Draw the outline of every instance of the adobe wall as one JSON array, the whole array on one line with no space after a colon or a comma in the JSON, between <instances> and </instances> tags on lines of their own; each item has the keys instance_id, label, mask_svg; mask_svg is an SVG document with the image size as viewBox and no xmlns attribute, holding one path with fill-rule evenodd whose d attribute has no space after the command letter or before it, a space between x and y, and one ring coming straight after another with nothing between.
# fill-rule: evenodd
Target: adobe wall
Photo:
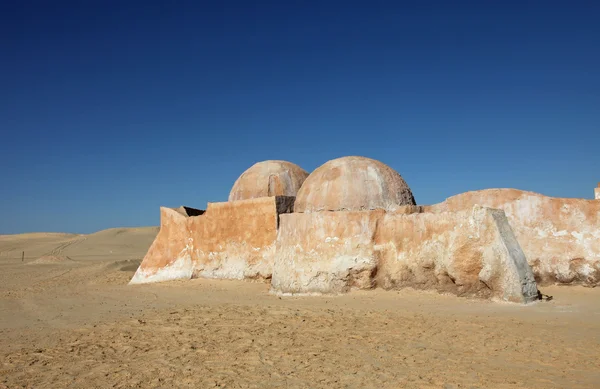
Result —
<instances>
[{"instance_id":1,"label":"adobe wall","mask_svg":"<svg viewBox=\"0 0 600 389\"><path fill-rule=\"evenodd\" d=\"M503 211L476 206L469 210L449 213L423 213L408 215L385 214L380 221L374 243L379 260L376 281L379 286L385 289L394 289L409 286L419 289L428 289L451 293L461 296L465 295L486 298L492 298L519 303L533 301L537 296L537 288L532 271Z\"/></svg>"},{"instance_id":2,"label":"adobe wall","mask_svg":"<svg viewBox=\"0 0 600 389\"><path fill-rule=\"evenodd\" d=\"M293 206L293 197L278 196L219 203L209 203L206 211L196 216L189 216L179 208L175 209L161 207L161 229L130 283L141 283L163 281L181 278L193 278L197 277L238 279L247 278L271 278L279 213L290 212Z\"/></svg>"},{"instance_id":3,"label":"adobe wall","mask_svg":"<svg viewBox=\"0 0 600 389\"><path fill-rule=\"evenodd\" d=\"M497 298L508 301L527 302L536 299L537 289L532 272L503 212L475 206L474 210L455 213L425 213L370 211L299 213L282 215L272 279L272 292L283 294L342 293L352 288L367 289L377 286L389 289L412 287L450 292L455 294Z\"/></svg>"},{"instance_id":4,"label":"adobe wall","mask_svg":"<svg viewBox=\"0 0 600 389\"><path fill-rule=\"evenodd\" d=\"M475 204L504 210L539 284L560 283L573 283L592 286L600 284L600 201L570 198L554 198L535 193L511 189L491 189L464 193L450 198L442 203L426 207L428 212L438 212L459 211L472 208Z\"/></svg>"},{"instance_id":5,"label":"adobe wall","mask_svg":"<svg viewBox=\"0 0 600 389\"><path fill-rule=\"evenodd\" d=\"M271 277L275 250L279 213L290 211L293 204L293 197L264 197L254 199L217 203L209 203L205 214L201 217L190 218L188 226L193 244L191 254L194 265L194 277L236 279L253 278L260 278L267 279Z\"/></svg>"},{"instance_id":6,"label":"adobe wall","mask_svg":"<svg viewBox=\"0 0 600 389\"><path fill-rule=\"evenodd\" d=\"M340 293L348 291L352 287L367 289L375 286L373 276L377 266L377 259L374 252L373 242L378 222L385 211L355 211L296 213L281 215L280 232L277 240L276 255L271 283L273 291L286 294Z\"/></svg>"},{"instance_id":7,"label":"adobe wall","mask_svg":"<svg viewBox=\"0 0 600 389\"><path fill-rule=\"evenodd\" d=\"M188 218L179 208L174 209L165 207L160 207L160 221L161 225L160 230L129 284L157 282L178 279L188 279L192 277L193 267L189 249L190 245L188 230L187 226Z\"/></svg>"}]
</instances>

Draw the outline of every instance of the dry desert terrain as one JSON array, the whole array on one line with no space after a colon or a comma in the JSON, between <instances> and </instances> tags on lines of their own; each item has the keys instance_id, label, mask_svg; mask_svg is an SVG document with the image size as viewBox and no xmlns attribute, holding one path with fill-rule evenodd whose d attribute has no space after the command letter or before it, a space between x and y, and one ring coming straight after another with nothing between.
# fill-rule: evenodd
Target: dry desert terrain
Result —
<instances>
[{"instance_id":1,"label":"dry desert terrain","mask_svg":"<svg viewBox=\"0 0 600 389\"><path fill-rule=\"evenodd\" d=\"M89 235L51 234L0 235L0 388L427 388L600 388L600 289L557 286L542 289L554 299L523 306L412 291L363 291L335 297L304 297L282 298L269 294L269 285L244 281L196 280L129 286L127 284L159 229L147 228L112 229Z\"/></svg>"}]
</instances>

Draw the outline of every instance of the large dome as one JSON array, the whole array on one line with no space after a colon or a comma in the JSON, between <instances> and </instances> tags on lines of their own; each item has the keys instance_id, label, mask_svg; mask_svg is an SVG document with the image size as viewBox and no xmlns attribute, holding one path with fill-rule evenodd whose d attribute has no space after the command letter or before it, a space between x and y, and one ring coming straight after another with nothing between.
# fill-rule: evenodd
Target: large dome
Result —
<instances>
[{"instance_id":1,"label":"large dome","mask_svg":"<svg viewBox=\"0 0 600 389\"><path fill-rule=\"evenodd\" d=\"M403 205L416 205L415 200L409 187L399 173L382 162L363 157L351 156L331 160L317 168L306 180L299 191L295 201L294 212L301 212L384 209L393 210Z\"/></svg>"},{"instance_id":2,"label":"large dome","mask_svg":"<svg viewBox=\"0 0 600 389\"><path fill-rule=\"evenodd\" d=\"M229 196L229 201L235 201L261 197L278 196L295 196L308 175L306 171L294 164L286 161L281 161L269 160L261 162L255 164L245 171L235 182Z\"/></svg>"}]
</instances>

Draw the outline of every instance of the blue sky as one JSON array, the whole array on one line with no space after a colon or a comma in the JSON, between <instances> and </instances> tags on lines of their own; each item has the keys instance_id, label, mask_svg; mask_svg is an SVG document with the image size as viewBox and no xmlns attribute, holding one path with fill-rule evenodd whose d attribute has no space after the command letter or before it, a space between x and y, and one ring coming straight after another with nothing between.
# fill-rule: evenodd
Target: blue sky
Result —
<instances>
[{"instance_id":1,"label":"blue sky","mask_svg":"<svg viewBox=\"0 0 600 389\"><path fill-rule=\"evenodd\" d=\"M54 231L86 233L117 226L159 225L159 205L205 207L207 201L225 201L236 177L255 162L268 159L287 159L310 171L330 159L346 155L361 155L381 160L399 171L410 185L419 204L435 203L460 192L492 187L514 187L553 196L593 198L593 188L600 179L600 3L590 1L352 2L350 1L278 1L162 1L3 2L0 6L0 233Z\"/></svg>"}]
</instances>

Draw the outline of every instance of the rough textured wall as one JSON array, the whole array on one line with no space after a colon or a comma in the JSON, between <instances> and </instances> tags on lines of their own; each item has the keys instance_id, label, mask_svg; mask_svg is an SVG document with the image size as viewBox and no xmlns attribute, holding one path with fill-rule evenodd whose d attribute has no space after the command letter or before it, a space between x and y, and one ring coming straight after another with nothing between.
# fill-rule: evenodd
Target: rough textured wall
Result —
<instances>
[{"instance_id":1,"label":"rough textured wall","mask_svg":"<svg viewBox=\"0 0 600 389\"><path fill-rule=\"evenodd\" d=\"M526 302L534 300L537 295L537 289L533 274L503 211L480 207L476 207L471 210L451 213L423 213L408 215L385 214L378 226L378 231L375 240L375 247L378 258L377 284L381 287L387 289L409 286L419 289L429 289L457 294L499 299L516 302Z\"/></svg>"},{"instance_id":2,"label":"rough textured wall","mask_svg":"<svg viewBox=\"0 0 600 389\"><path fill-rule=\"evenodd\" d=\"M450 198L442 203L426 207L426 211L437 212L458 211L472 208L476 204L504 210L519 242L533 270L537 280L542 285L556 282L561 283L578 283L591 286L600 284L600 201L570 198L554 198L535 193L511 189L491 189L464 193Z\"/></svg>"},{"instance_id":3,"label":"rough textured wall","mask_svg":"<svg viewBox=\"0 0 600 389\"><path fill-rule=\"evenodd\" d=\"M373 242L378 221L385 211L297 213L281 215L280 229L277 242L275 262L273 272L272 287L275 292L297 294L326 293L343 293L354 287L363 289L373 287L373 276L378 264L373 249Z\"/></svg>"},{"instance_id":4,"label":"rough textured wall","mask_svg":"<svg viewBox=\"0 0 600 389\"><path fill-rule=\"evenodd\" d=\"M390 167L378 161L362 157L351 156L331 160L317 168L306 180L298 192L295 205L295 212L338 211L351 211L381 209L393 210L403 205L416 205L412 192L400 174Z\"/></svg>"},{"instance_id":5,"label":"rough textured wall","mask_svg":"<svg viewBox=\"0 0 600 389\"><path fill-rule=\"evenodd\" d=\"M365 289L377 286L390 289L410 286L418 288L446 291L461 295L492 297L515 302L529 302L537 297L537 288L533 275L502 211L476 207L471 211L437 214L399 212L369 211L331 212L282 215L272 282L273 292L285 294L342 293L353 287Z\"/></svg>"},{"instance_id":6,"label":"rough textured wall","mask_svg":"<svg viewBox=\"0 0 600 389\"><path fill-rule=\"evenodd\" d=\"M191 244L187 227L188 217L182 214L182 208L170 209L172 208L161 207L161 227L155 239L129 284L156 282L177 279L187 279L191 278L193 270L193 266L189 250Z\"/></svg>"},{"instance_id":7,"label":"rough textured wall","mask_svg":"<svg viewBox=\"0 0 600 389\"><path fill-rule=\"evenodd\" d=\"M295 196L305 180L310 174L297 165L286 161L269 160L261 162L255 164L245 171L235 182L230 192L229 199L230 202L234 201L273 196Z\"/></svg>"},{"instance_id":8,"label":"rough textured wall","mask_svg":"<svg viewBox=\"0 0 600 389\"><path fill-rule=\"evenodd\" d=\"M222 203L209 203L205 214L201 217L190 218L188 225L193 243L192 254L192 259L194 263L194 276L209 278L241 279L248 278L271 278L277 232L278 216L278 209L285 211L287 207L280 205L293 198L285 197L266 197L254 199Z\"/></svg>"},{"instance_id":9,"label":"rough textured wall","mask_svg":"<svg viewBox=\"0 0 600 389\"><path fill-rule=\"evenodd\" d=\"M292 209L293 197L267 197L263 198L221 203L209 203L206 211L202 215L186 217L179 209L161 208L161 227L160 231L130 283L139 283L198 277L235 279L252 278L271 278L279 213L288 212Z\"/></svg>"}]
</instances>

